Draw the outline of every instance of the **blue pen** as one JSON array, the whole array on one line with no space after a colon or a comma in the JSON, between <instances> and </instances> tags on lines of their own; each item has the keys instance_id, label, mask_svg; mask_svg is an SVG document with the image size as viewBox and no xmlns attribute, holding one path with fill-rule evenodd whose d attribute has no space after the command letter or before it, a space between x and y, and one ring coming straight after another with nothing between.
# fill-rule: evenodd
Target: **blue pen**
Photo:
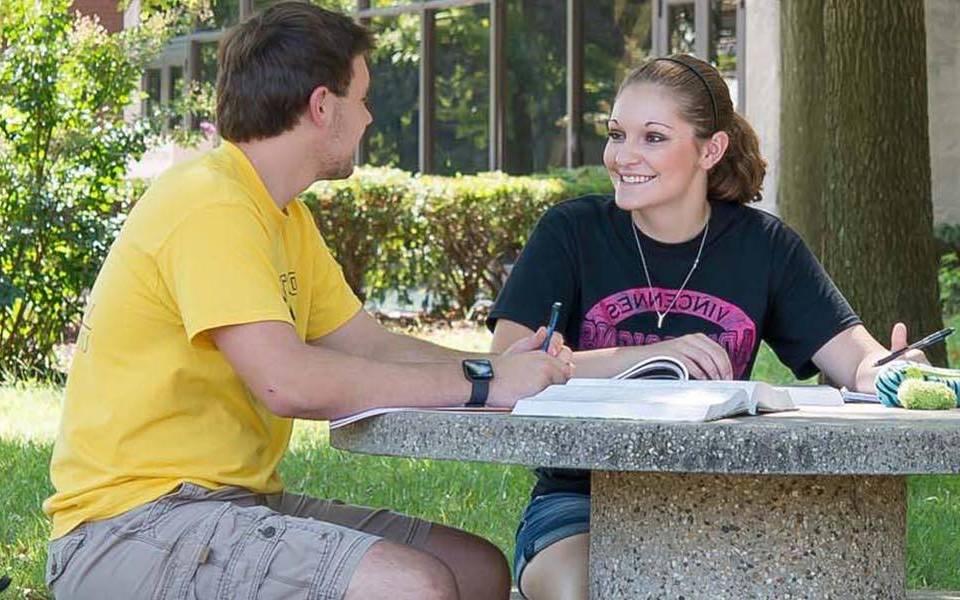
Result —
<instances>
[{"instance_id":1,"label":"blue pen","mask_svg":"<svg viewBox=\"0 0 960 600\"><path fill-rule=\"evenodd\" d=\"M562 307L562 303L558 301L553 303L545 339L542 346L542 351L547 352L550 344L551 339L556 329L559 317L560 311Z\"/></svg>"}]
</instances>

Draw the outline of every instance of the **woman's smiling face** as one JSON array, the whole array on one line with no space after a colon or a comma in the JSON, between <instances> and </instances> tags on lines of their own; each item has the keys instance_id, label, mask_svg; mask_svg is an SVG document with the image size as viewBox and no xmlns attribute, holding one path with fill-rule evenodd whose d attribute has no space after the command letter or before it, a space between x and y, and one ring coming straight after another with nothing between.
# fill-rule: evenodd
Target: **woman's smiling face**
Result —
<instances>
[{"instance_id":1,"label":"woman's smiling face","mask_svg":"<svg viewBox=\"0 0 960 600\"><path fill-rule=\"evenodd\" d=\"M699 177L706 178L707 172L700 166L701 148L693 126L681 118L678 105L670 96L670 90L654 84L638 83L624 88L616 99L608 124L608 138L604 152L604 162L614 186L617 205L624 210L635 210L653 207L686 197Z\"/></svg>"}]
</instances>

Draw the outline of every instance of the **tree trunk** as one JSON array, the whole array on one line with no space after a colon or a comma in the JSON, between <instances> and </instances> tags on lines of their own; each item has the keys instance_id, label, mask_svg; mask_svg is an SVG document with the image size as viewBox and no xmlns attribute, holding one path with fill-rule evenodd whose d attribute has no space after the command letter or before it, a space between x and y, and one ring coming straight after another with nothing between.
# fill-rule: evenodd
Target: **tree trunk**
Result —
<instances>
[{"instance_id":1,"label":"tree trunk","mask_svg":"<svg viewBox=\"0 0 960 600\"><path fill-rule=\"evenodd\" d=\"M900 319L906 323L911 341L942 327L937 286L938 259L934 243L926 86L926 56L923 0L782 0L783 55L782 166L778 200L784 219L802 234L877 340L888 345L891 326ZM947 362L943 345L925 351L937 365Z\"/></svg>"}]
</instances>

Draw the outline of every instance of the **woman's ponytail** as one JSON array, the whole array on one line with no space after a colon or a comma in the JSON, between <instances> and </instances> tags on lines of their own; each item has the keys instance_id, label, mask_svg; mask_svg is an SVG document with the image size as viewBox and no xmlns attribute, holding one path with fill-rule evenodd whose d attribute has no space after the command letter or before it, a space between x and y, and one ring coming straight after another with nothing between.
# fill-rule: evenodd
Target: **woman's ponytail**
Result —
<instances>
[{"instance_id":1,"label":"woman's ponytail","mask_svg":"<svg viewBox=\"0 0 960 600\"><path fill-rule=\"evenodd\" d=\"M761 157L758 137L749 123L738 113L732 112L728 126L724 128L729 137L729 145L723 157L710 171L708 177L708 197L713 199L744 203L762 200L761 190L766 170L766 161Z\"/></svg>"}]
</instances>

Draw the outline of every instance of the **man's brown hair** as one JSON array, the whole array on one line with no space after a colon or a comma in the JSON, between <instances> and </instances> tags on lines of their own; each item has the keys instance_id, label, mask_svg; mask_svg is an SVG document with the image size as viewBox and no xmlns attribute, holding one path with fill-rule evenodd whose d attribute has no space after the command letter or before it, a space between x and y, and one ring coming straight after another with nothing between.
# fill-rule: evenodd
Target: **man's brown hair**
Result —
<instances>
[{"instance_id":1,"label":"man's brown hair","mask_svg":"<svg viewBox=\"0 0 960 600\"><path fill-rule=\"evenodd\" d=\"M369 51L373 46L373 39L368 31L348 17L304 2L281 2L270 7L229 31L219 45L218 64L216 122L219 133L225 140L242 142L276 136L293 128L306 108L311 94L316 87L325 86L338 96L345 95L351 79L353 58Z\"/></svg>"}]
</instances>

